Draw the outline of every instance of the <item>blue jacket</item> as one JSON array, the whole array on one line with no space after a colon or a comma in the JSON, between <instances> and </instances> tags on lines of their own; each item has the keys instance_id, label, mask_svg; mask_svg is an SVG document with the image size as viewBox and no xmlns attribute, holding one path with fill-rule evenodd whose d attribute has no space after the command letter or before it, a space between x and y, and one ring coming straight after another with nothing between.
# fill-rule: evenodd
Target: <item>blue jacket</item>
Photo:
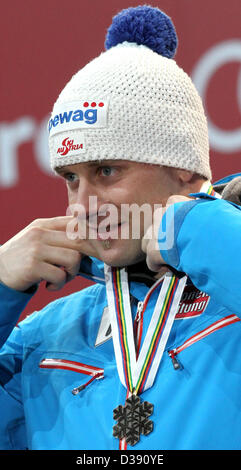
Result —
<instances>
[{"instance_id":1,"label":"blue jacket","mask_svg":"<svg viewBox=\"0 0 241 470\"><path fill-rule=\"evenodd\" d=\"M177 270L188 274L190 281L186 288L163 355L154 385L142 394L143 399L154 404L152 419L154 426L153 432L146 436L142 435L133 450L198 449L241 449L241 363L240 352L241 330L241 280L240 257L241 219L240 207L219 199L207 197L175 205L175 243L171 250L162 252L165 261ZM84 258L81 267L86 275L91 275L96 282L93 286L52 302L41 311L33 313L15 327L20 314L33 294L28 292L18 292L0 284L0 338L1 342L0 357L0 449L119 449L119 441L112 436L113 418L113 408L125 403L126 391L119 381L107 313L107 304L102 265L98 260ZM149 274L138 279L130 272L130 288L133 318L136 314L138 302L143 300L149 289ZM147 327L156 294L152 295L143 319L143 338ZM91 381L88 385L75 395L72 390ZM90 372L86 374L87 369L101 373L95 380Z\"/></svg>"}]
</instances>

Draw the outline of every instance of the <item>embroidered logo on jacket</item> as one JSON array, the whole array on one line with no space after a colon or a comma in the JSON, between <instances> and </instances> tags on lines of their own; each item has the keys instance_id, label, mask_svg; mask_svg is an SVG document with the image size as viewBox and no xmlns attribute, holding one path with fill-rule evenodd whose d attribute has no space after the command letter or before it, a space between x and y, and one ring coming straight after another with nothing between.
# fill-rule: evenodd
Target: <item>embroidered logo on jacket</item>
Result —
<instances>
[{"instance_id":1,"label":"embroidered logo on jacket","mask_svg":"<svg viewBox=\"0 0 241 470\"><path fill-rule=\"evenodd\" d=\"M95 347L101 345L112 337L111 325L110 320L109 311L108 307L105 307L103 311L103 312L96 339L95 346Z\"/></svg>"},{"instance_id":2,"label":"embroidered logo on jacket","mask_svg":"<svg viewBox=\"0 0 241 470\"><path fill-rule=\"evenodd\" d=\"M175 319L192 318L195 316L198 316L202 314L206 308L209 302L210 298L207 294L203 292L198 290L195 286L191 285L192 286L186 286L180 303L178 311L176 315Z\"/></svg>"}]
</instances>

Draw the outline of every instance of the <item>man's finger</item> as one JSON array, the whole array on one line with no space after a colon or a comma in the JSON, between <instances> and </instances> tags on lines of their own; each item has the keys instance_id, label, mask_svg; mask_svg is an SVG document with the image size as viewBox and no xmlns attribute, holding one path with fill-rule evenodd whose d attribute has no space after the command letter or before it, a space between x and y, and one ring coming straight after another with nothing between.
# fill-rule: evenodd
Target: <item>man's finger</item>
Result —
<instances>
[{"instance_id":1,"label":"man's finger","mask_svg":"<svg viewBox=\"0 0 241 470\"><path fill-rule=\"evenodd\" d=\"M67 248L89 256L95 256L95 250L93 246L89 240L80 238L78 234L75 239L69 238L65 230L54 230L48 229L45 227L33 226L29 228L29 236L36 241L41 243L41 245L56 247Z\"/></svg>"},{"instance_id":2,"label":"man's finger","mask_svg":"<svg viewBox=\"0 0 241 470\"><path fill-rule=\"evenodd\" d=\"M50 290L58 290L62 288L65 284L66 282L67 274L64 270L57 266L54 266L48 263L44 262L42 262L40 266L40 268L42 279L46 281L48 285L52 284L53 288L53 289Z\"/></svg>"},{"instance_id":3,"label":"man's finger","mask_svg":"<svg viewBox=\"0 0 241 470\"><path fill-rule=\"evenodd\" d=\"M72 276L74 276L78 273L81 260L81 254L74 250L61 247L51 246L45 246L42 256L43 261L53 265L60 266L64 267L65 271Z\"/></svg>"},{"instance_id":4,"label":"man's finger","mask_svg":"<svg viewBox=\"0 0 241 470\"><path fill-rule=\"evenodd\" d=\"M32 226L33 227L45 228L51 230L66 230L67 225L74 217L71 215L67 216L61 216L50 218L43 218L35 219L27 228Z\"/></svg>"}]
</instances>

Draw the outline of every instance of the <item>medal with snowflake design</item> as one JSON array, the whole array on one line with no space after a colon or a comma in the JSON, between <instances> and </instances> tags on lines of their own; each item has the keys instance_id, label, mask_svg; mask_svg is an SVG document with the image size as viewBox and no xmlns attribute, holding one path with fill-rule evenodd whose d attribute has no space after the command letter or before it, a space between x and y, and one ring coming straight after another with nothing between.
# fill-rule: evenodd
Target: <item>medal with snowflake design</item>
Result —
<instances>
[{"instance_id":1,"label":"medal with snowflake design","mask_svg":"<svg viewBox=\"0 0 241 470\"><path fill-rule=\"evenodd\" d=\"M149 418L153 412L153 406L150 402L145 401L141 403L140 397L134 394L132 394L126 401L124 406L120 405L113 410L113 418L118 422L113 428L113 436L119 439L125 438L128 445L133 446L140 440L140 434L146 435L150 434L153 429L153 422Z\"/></svg>"}]
</instances>

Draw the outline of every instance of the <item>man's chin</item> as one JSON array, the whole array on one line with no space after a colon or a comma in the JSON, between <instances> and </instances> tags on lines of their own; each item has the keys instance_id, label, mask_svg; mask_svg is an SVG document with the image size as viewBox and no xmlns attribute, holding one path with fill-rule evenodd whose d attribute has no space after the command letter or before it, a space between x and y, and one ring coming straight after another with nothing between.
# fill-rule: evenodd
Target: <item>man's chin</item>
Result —
<instances>
[{"instance_id":1,"label":"man's chin","mask_svg":"<svg viewBox=\"0 0 241 470\"><path fill-rule=\"evenodd\" d=\"M98 254L96 257L102 261L106 264L110 266L117 267L123 267L135 264L145 259L145 255L142 251L140 247L140 243L133 243L121 244L121 247L116 241L110 240L106 240L99 243L98 250Z\"/></svg>"}]
</instances>

